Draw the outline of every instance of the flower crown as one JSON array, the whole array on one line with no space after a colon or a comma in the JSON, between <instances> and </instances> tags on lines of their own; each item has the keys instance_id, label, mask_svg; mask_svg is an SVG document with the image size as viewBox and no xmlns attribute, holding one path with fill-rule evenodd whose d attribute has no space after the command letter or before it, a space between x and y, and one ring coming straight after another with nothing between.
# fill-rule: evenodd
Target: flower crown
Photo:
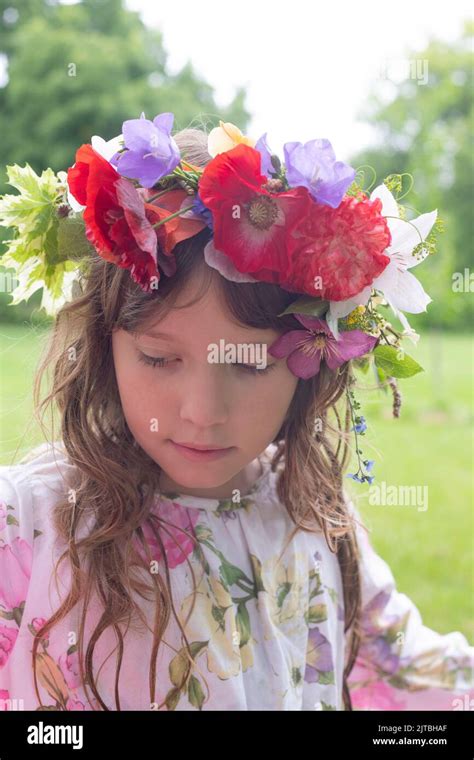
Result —
<instances>
[{"instance_id":1,"label":"flower crown","mask_svg":"<svg viewBox=\"0 0 474 760\"><path fill-rule=\"evenodd\" d=\"M322 360L333 371L351 358L365 371L372 362L378 381L387 381L396 390L394 378L411 376L423 368L400 348L404 336L417 343L419 336L410 326L403 312L422 313L431 299L410 270L435 250L434 230L443 231L435 210L407 220L406 208L400 204L404 175L391 174L369 194L361 187L365 174L338 160L328 139L284 143L284 163L269 149L266 132L256 141L246 136L234 124L223 121L206 136L210 162L203 168L186 161L171 133L175 115L165 111L150 121L144 115L123 122L122 133L108 142L97 136L77 150L73 167L56 174L48 167L39 177L30 166L7 166L8 180L21 194L0 196L0 224L17 229L1 264L15 268L19 283L13 293L12 306L43 287L42 307L53 316L74 293L78 271L94 251L106 260L127 270L145 292L157 290L162 276L172 276L176 272L175 245L207 228L213 233L203 252L207 263L230 281L275 283L296 297L280 315L293 314L302 327L286 331L269 349L270 355L286 359L290 371L304 380L318 374ZM365 433L365 419L355 413L359 404L350 395L355 433ZM396 331L379 309L389 306L403 326L403 332ZM371 476L353 476L371 482Z\"/></svg>"}]
</instances>

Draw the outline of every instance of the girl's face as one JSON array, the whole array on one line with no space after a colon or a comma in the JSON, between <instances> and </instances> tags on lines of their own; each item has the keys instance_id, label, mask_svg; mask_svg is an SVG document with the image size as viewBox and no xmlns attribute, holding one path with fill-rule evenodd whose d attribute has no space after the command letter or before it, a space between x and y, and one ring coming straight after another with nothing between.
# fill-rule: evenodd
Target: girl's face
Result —
<instances>
[{"instance_id":1,"label":"girl's face","mask_svg":"<svg viewBox=\"0 0 474 760\"><path fill-rule=\"evenodd\" d=\"M118 328L112 335L114 364L122 407L128 425L137 442L162 469L160 485L163 489L212 498L230 497L235 487L245 494L260 473L257 458L274 438L282 424L299 380L288 370L285 359L277 360L266 353L266 369L251 369L264 363L265 352L279 335L276 330L245 327L235 323L224 310L213 282L206 294L198 303L170 312L158 322L148 323L135 336ZM175 444L227 449L223 452L197 454ZM194 293L192 279L177 299L176 306L187 302ZM212 353L212 344L236 350L234 356L224 352ZM255 354L242 352L242 344L255 346ZM165 361L154 366L149 362L158 357Z\"/></svg>"}]
</instances>

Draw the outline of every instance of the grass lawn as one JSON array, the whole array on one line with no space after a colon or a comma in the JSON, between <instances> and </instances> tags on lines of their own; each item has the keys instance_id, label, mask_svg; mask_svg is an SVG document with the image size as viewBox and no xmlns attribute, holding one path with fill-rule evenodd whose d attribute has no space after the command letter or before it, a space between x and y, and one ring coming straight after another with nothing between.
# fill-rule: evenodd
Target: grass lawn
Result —
<instances>
[{"instance_id":1,"label":"grass lawn","mask_svg":"<svg viewBox=\"0 0 474 760\"><path fill-rule=\"evenodd\" d=\"M423 512L415 506L382 506L369 504L369 487L346 479L347 487L372 533L373 546L388 563L396 579L398 589L408 595L418 607L426 625L442 633L459 630L472 640L474 636L472 580L473 556L473 344L471 336L424 333L417 348L406 342L406 350L425 368L425 372L398 383L403 397L400 419L391 417L392 395L361 389L355 393L368 425L367 433L359 438L364 458L374 459L374 485L379 484L427 487L428 508ZM38 328L2 324L0 328L0 348L2 360L1 391L0 464L15 462L34 445L44 439L32 416L32 377L45 334ZM359 375L364 384L371 383L372 377Z\"/></svg>"}]
</instances>

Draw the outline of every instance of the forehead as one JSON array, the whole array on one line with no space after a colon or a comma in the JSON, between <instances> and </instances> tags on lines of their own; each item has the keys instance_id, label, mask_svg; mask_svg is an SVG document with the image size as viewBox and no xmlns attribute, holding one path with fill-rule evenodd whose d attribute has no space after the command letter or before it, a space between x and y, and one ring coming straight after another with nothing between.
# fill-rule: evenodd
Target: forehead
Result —
<instances>
[{"instance_id":1,"label":"forehead","mask_svg":"<svg viewBox=\"0 0 474 760\"><path fill-rule=\"evenodd\" d=\"M270 328L257 328L238 322L227 306L220 290L213 280L204 294L197 300L198 290L188 283L179 294L172 307L157 318L152 315L134 331L134 335L163 340L173 341L185 344L200 342L216 342L223 338L229 341L240 342L266 342L278 336L278 332Z\"/></svg>"}]
</instances>

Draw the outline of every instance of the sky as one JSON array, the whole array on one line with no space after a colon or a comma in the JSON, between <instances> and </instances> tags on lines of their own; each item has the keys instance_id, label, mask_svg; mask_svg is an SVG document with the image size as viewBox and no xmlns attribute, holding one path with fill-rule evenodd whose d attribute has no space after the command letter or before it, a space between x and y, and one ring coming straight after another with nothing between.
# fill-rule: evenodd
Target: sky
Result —
<instances>
[{"instance_id":1,"label":"sky","mask_svg":"<svg viewBox=\"0 0 474 760\"><path fill-rule=\"evenodd\" d=\"M306 0L242 0L230 3L214 0L171 2L152 2L148 0L126 0L127 7L139 11L146 24L161 29L170 72L176 73L190 60L199 74L215 88L215 100L221 108L230 103L238 85L246 86L246 106L253 118L245 133L257 140L265 131L270 148L283 159L283 143L291 141L305 142L317 138L328 138L332 144L338 159L344 160L373 141L373 128L357 118L376 82L383 89L384 96L390 99L396 95L397 84L404 76L414 76L423 87L429 69L420 53L432 36L448 41L459 36L464 19L472 18L472 3L460 0L437 4L423 0L399 0L395 3L370 1L317 3Z\"/></svg>"},{"instance_id":2,"label":"sky","mask_svg":"<svg viewBox=\"0 0 474 760\"><path fill-rule=\"evenodd\" d=\"M246 106L252 117L245 133L256 140L266 132L269 148L284 160L283 147L285 142L328 138L339 160L345 161L375 140L373 126L362 119L361 111L375 87L388 101L396 96L399 84L407 75L416 78L419 86L426 86L429 64L421 53L430 39L455 40L460 34L463 21L473 17L469 0L451 0L447 3L435 4L426 0L400 0L391 4L376 0L318 3L307 0L240 0L231 3L220 0L182 0L178 3L149 0L125 0L126 7L139 12L145 23L161 30L167 56L167 70L174 75L190 60L196 70L214 89L216 103L223 108L232 101L238 86L245 86ZM0 87L7 82L6 61L0 58ZM69 5L78 0L62 0Z\"/></svg>"}]
</instances>

